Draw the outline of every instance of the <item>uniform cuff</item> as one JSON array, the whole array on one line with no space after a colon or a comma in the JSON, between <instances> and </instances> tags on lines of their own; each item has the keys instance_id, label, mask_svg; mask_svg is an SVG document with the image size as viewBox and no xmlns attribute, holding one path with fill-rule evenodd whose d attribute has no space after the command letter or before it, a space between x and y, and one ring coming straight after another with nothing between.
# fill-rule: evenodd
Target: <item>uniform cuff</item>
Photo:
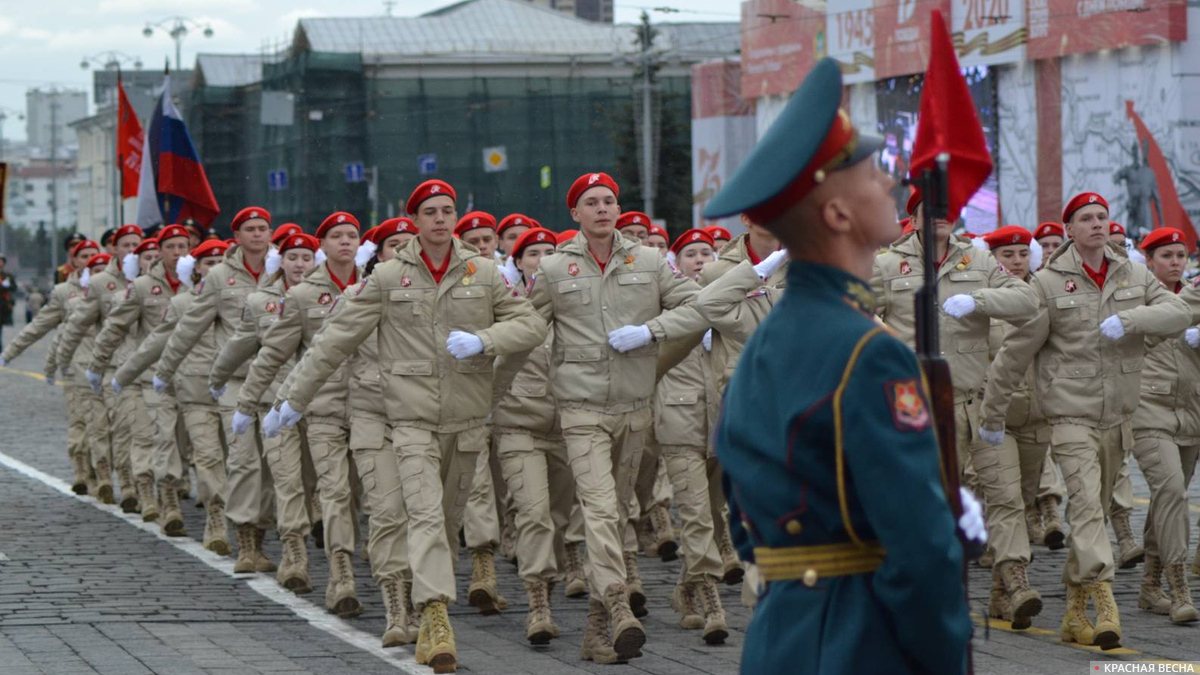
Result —
<instances>
[{"instance_id":1,"label":"uniform cuff","mask_svg":"<svg viewBox=\"0 0 1200 675\"><path fill-rule=\"evenodd\" d=\"M484 354L488 356L496 356L494 343L488 331L484 330L474 334L482 341L484 348Z\"/></svg>"},{"instance_id":2,"label":"uniform cuff","mask_svg":"<svg viewBox=\"0 0 1200 675\"><path fill-rule=\"evenodd\" d=\"M645 325L649 328L656 342L662 342L667 341L668 337L659 320L657 318L647 321Z\"/></svg>"}]
</instances>

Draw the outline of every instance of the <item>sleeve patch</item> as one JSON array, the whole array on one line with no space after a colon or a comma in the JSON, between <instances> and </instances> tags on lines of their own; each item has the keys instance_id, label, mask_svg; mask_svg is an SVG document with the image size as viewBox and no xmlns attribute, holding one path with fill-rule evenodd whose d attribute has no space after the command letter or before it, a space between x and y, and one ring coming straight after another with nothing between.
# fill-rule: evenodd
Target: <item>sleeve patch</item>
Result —
<instances>
[{"instance_id":1,"label":"sleeve patch","mask_svg":"<svg viewBox=\"0 0 1200 675\"><path fill-rule=\"evenodd\" d=\"M931 426L931 415L919 380L914 378L896 380L885 383L885 389L896 429L903 431L923 431Z\"/></svg>"}]
</instances>

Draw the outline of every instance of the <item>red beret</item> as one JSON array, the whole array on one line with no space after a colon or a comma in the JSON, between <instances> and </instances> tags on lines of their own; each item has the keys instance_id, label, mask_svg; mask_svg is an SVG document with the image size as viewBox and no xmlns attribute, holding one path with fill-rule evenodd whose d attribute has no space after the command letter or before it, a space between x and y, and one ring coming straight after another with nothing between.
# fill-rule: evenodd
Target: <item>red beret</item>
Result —
<instances>
[{"instance_id":1,"label":"red beret","mask_svg":"<svg viewBox=\"0 0 1200 675\"><path fill-rule=\"evenodd\" d=\"M360 245L372 240L374 234L379 227L378 225L361 233L360 240Z\"/></svg>"},{"instance_id":2,"label":"red beret","mask_svg":"<svg viewBox=\"0 0 1200 675\"><path fill-rule=\"evenodd\" d=\"M902 220L898 222L901 228L901 234L907 234L913 231L912 217L907 217Z\"/></svg>"},{"instance_id":3,"label":"red beret","mask_svg":"<svg viewBox=\"0 0 1200 675\"><path fill-rule=\"evenodd\" d=\"M132 224L126 224L115 230L113 237L114 242L127 235L135 235L139 237L144 237L145 235L143 230L138 225Z\"/></svg>"},{"instance_id":4,"label":"red beret","mask_svg":"<svg viewBox=\"0 0 1200 675\"><path fill-rule=\"evenodd\" d=\"M320 245L319 239L302 232L298 232L286 238L279 245L279 251L281 254L291 249L301 248L316 252Z\"/></svg>"},{"instance_id":5,"label":"red beret","mask_svg":"<svg viewBox=\"0 0 1200 675\"><path fill-rule=\"evenodd\" d=\"M1107 201L1099 194L1092 192L1085 192L1077 195L1069 201L1063 211L1062 222L1065 223L1069 221L1074 212L1090 204L1101 204L1107 211L1109 208Z\"/></svg>"},{"instance_id":6,"label":"red beret","mask_svg":"<svg viewBox=\"0 0 1200 675\"><path fill-rule=\"evenodd\" d=\"M970 240L972 240L976 239L979 235L975 233L969 232L963 232L961 235Z\"/></svg>"},{"instance_id":7,"label":"red beret","mask_svg":"<svg viewBox=\"0 0 1200 675\"><path fill-rule=\"evenodd\" d=\"M1125 228L1118 223L1110 221L1109 234L1120 234L1125 235L1126 233Z\"/></svg>"},{"instance_id":8,"label":"red beret","mask_svg":"<svg viewBox=\"0 0 1200 675\"><path fill-rule=\"evenodd\" d=\"M281 241L290 236L296 234L303 232L302 228L296 223L284 223L276 228L272 234L271 243L279 245Z\"/></svg>"},{"instance_id":9,"label":"red beret","mask_svg":"<svg viewBox=\"0 0 1200 675\"><path fill-rule=\"evenodd\" d=\"M146 251L155 250L159 250L159 246L158 239L154 238L149 238L142 241L133 251L134 254L139 254Z\"/></svg>"},{"instance_id":10,"label":"red beret","mask_svg":"<svg viewBox=\"0 0 1200 675\"><path fill-rule=\"evenodd\" d=\"M1033 235L1034 239L1040 239L1047 236L1054 236L1065 237L1065 232L1064 228L1060 223L1050 222L1045 222L1038 226Z\"/></svg>"},{"instance_id":11,"label":"red beret","mask_svg":"<svg viewBox=\"0 0 1200 675\"><path fill-rule=\"evenodd\" d=\"M317 239L322 239L328 234L331 229L341 225L351 225L357 230L361 228L358 220L353 215L343 211L339 211L333 213L326 217L317 230L316 235Z\"/></svg>"},{"instance_id":12,"label":"red beret","mask_svg":"<svg viewBox=\"0 0 1200 675\"><path fill-rule=\"evenodd\" d=\"M231 247L239 245L239 243L236 238L230 238L223 241L226 246ZM209 240L210 241L220 241L219 239Z\"/></svg>"},{"instance_id":13,"label":"red beret","mask_svg":"<svg viewBox=\"0 0 1200 675\"><path fill-rule=\"evenodd\" d=\"M406 203L406 212L410 215L414 215L422 202L430 198L443 195L448 196L454 201L457 199L455 189L444 181L433 179L424 182L417 186L411 194Z\"/></svg>"},{"instance_id":14,"label":"red beret","mask_svg":"<svg viewBox=\"0 0 1200 675\"><path fill-rule=\"evenodd\" d=\"M92 268L108 264L112 258L111 254L105 253L100 253L90 258L86 266Z\"/></svg>"},{"instance_id":15,"label":"red beret","mask_svg":"<svg viewBox=\"0 0 1200 675\"><path fill-rule=\"evenodd\" d=\"M165 226L159 233L158 238L160 245L168 239L178 237L186 238L189 236L187 231L182 225L175 224Z\"/></svg>"},{"instance_id":16,"label":"red beret","mask_svg":"<svg viewBox=\"0 0 1200 675\"><path fill-rule=\"evenodd\" d=\"M100 249L100 245L93 240L88 239L84 239L73 246L69 254L73 257L79 254L83 250L90 248L98 250Z\"/></svg>"},{"instance_id":17,"label":"red beret","mask_svg":"<svg viewBox=\"0 0 1200 675\"><path fill-rule=\"evenodd\" d=\"M261 207L252 206L243 209L236 214L231 223L231 230L236 233L245 221L253 219L264 219L269 226L271 222L271 215L267 210Z\"/></svg>"},{"instance_id":18,"label":"red beret","mask_svg":"<svg viewBox=\"0 0 1200 675\"><path fill-rule=\"evenodd\" d=\"M714 245L713 237L703 230L697 229L691 229L680 235L672 245L670 250L677 255L686 246L698 243L707 243L710 247Z\"/></svg>"},{"instance_id":19,"label":"red beret","mask_svg":"<svg viewBox=\"0 0 1200 675\"><path fill-rule=\"evenodd\" d=\"M208 240L203 242L191 250L189 255L198 260L204 257L215 256L223 256L230 247L229 245L222 241L218 240Z\"/></svg>"},{"instance_id":20,"label":"red beret","mask_svg":"<svg viewBox=\"0 0 1200 675\"><path fill-rule=\"evenodd\" d=\"M913 216L917 207L923 199L921 192L914 186L910 186L910 194L906 204L906 211L909 216Z\"/></svg>"},{"instance_id":21,"label":"red beret","mask_svg":"<svg viewBox=\"0 0 1200 675\"><path fill-rule=\"evenodd\" d=\"M1163 227L1154 230L1143 239L1140 245L1141 250L1148 252L1159 247L1177 243L1182 244L1187 248L1187 242L1183 231L1176 228L1168 227Z\"/></svg>"},{"instance_id":22,"label":"red beret","mask_svg":"<svg viewBox=\"0 0 1200 675\"><path fill-rule=\"evenodd\" d=\"M526 247L531 245L541 243L547 243L553 245L557 245L556 234L548 229L537 227L532 228L521 234L516 241L513 248L512 255L515 258L520 256Z\"/></svg>"},{"instance_id":23,"label":"red beret","mask_svg":"<svg viewBox=\"0 0 1200 675\"><path fill-rule=\"evenodd\" d=\"M394 218L386 220L374 229L374 233L370 240L379 247L388 238L396 234L405 232L417 234L418 230L413 221L407 218Z\"/></svg>"},{"instance_id":24,"label":"red beret","mask_svg":"<svg viewBox=\"0 0 1200 675\"><path fill-rule=\"evenodd\" d=\"M458 222L454 230L454 235L460 237L467 232L476 229L485 228L495 230L496 226L495 218L491 214L481 211L473 211L464 215Z\"/></svg>"},{"instance_id":25,"label":"red beret","mask_svg":"<svg viewBox=\"0 0 1200 675\"><path fill-rule=\"evenodd\" d=\"M621 214L617 219L615 228L619 230L632 225L638 225L649 228L652 225L650 217L646 214L638 211L630 211Z\"/></svg>"},{"instance_id":26,"label":"red beret","mask_svg":"<svg viewBox=\"0 0 1200 675\"><path fill-rule=\"evenodd\" d=\"M665 242L669 242L669 234L665 228L657 225L650 225L647 237L657 236L662 237Z\"/></svg>"},{"instance_id":27,"label":"red beret","mask_svg":"<svg viewBox=\"0 0 1200 675\"><path fill-rule=\"evenodd\" d=\"M619 187L615 180L606 173L597 172L585 174L576 179L568 191L566 200L568 208L573 209L584 192L595 187L607 187L619 198Z\"/></svg>"},{"instance_id":28,"label":"red beret","mask_svg":"<svg viewBox=\"0 0 1200 675\"><path fill-rule=\"evenodd\" d=\"M577 236L579 231L574 229L570 229L558 233L556 237L556 245L561 245L571 240L576 236Z\"/></svg>"},{"instance_id":29,"label":"red beret","mask_svg":"<svg viewBox=\"0 0 1200 675\"><path fill-rule=\"evenodd\" d=\"M990 233L984 235L983 239L988 245L991 250L1003 246L1020 244L1029 245L1033 238L1031 233L1023 227L1015 225L1009 225L997 229Z\"/></svg>"},{"instance_id":30,"label":"red beret","mask_svg":"<svg viewBox=\"0 0 1200 675\"><path fill-rule=\"evenodd\" d=\"M731 232L723 227L714 225L703 228L702 229L711 236L714 240L721 239L728 241L733 239Z\"/></svg>"},{"instance_id":31,"label":"red beret","mask_svg":"<svg viewBox=\"0 0 1200 675\"><path fill-rule=\"evenodd\" d=\"M500 221L497 227L498 234L502 234L508 227L521 226L532 228L542 228L541 224L536 220L520 213L514 213L507 216Z\"/></svg>"}]
</instances>

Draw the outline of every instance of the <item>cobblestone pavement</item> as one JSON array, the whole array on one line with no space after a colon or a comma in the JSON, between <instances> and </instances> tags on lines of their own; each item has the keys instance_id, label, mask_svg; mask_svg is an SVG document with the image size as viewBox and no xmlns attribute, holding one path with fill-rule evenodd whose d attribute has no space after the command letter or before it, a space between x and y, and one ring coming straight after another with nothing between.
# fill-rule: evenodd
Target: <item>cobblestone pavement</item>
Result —
<instances>
[{"instance_id":1,"label":"cobblestone pavement","mask_svg":"<svg viewBox=\"0 0 1200 675\"><path fill-rule=\"evenodd\" d=\"M322 552L309 548L315 593L300 599L278 588L272 574L232 578L231 561L209 554L192 541L166 540L151 528L85 498L77 498L7 466L0 466L0 649L0 675L100 673L125 674L158 673L175 675L279 673L360 674L430 671L413 663L411 647L383 650L377 646L385 624L382 601L364 561L354 561L364 615L344 622L323 612L320 595L328 576ZM601 672L641 672L667 675L736 673L749 611L740 606L738 586L721 588L731 634L726 646L706 647L697 632L678 629L668 599L680 564L639 558L651 612L644 620L649 639L642 657L625 666L598 666L577 658L588 603L555 595L552 608L563 635L548 648L530 648L524 639L525 596L513 565L498 561L499 584L511 608L497 617L482 617L464 603L470 558L464 555L458 566L461 603L451 608L462 671L502 675ZM1179 627L1135 608L1140 569L1118 572L1115 586L1127 648L1109 652L1060 644L1056 627L1064 609L1060 573L1067 554L1037 547L1029 578L1045 599L1045 609L1031 630L1016 632L995 621L986 640L981 623L974 642L976 673L1082 673L1091 661L1200 660L1200 625ZM65 450L65 408L61 387L48 387L37 375L45 353L45 340L0 373L0 452L61 482L72 477ZM971 611L985 614L990 571L971 569ZM183 503L188 532L196 539L203 531L203 513L191 499ZM1145 516L1147 489L1135 467L1135 527L1139 532ZM268 556L280 559L279 541L268 535ZM1200 481L1193 481L1193 504L1200 504Z\"/></svg>"}]
</instances>

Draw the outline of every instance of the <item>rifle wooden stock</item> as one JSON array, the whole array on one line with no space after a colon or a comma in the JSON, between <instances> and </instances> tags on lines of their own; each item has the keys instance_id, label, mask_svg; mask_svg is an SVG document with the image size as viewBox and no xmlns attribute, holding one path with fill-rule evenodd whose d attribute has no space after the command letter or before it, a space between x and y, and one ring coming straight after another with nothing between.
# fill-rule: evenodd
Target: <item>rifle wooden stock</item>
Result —
<instances>
[{"instance_id":1,"label":"rifle wooden stock","mask_svg":"<svg viewBox=\"0 0 1200 675\"><path fill-rule=\"evenodd\" d=\"M956 517L962 513L961 499L959 494L960 478L960 469L958 464L953 385L948 362L942 356L921 354L918 359L925 375L935 429L940 450L942 479L947 498Z\"/></svg>"}]
</instances>

